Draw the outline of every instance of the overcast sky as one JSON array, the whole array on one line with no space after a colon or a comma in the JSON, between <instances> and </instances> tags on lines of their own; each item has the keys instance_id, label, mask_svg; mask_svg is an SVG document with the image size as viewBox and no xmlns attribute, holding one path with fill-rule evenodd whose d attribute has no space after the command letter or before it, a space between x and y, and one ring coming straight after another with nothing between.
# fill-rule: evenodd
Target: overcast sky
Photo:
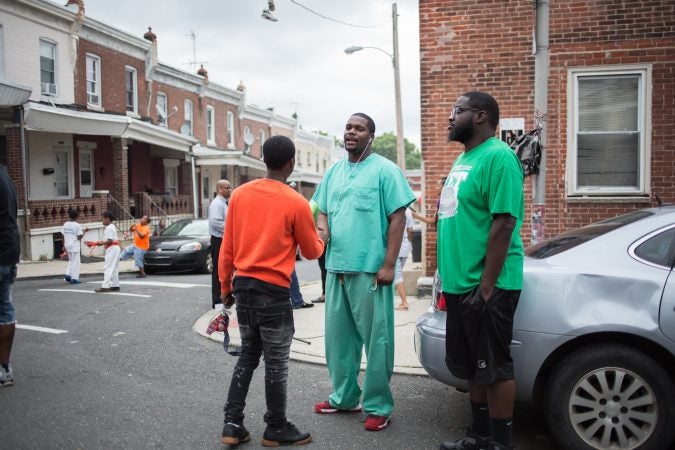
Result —
<instances>
[{"instance_id":1,"label":"overcast sky","mask_svg":"<svg viewBox=\"0 0 675 450\"><path fill-rule=\"evenodd\" d=\"M275 0L277 23L262 19L261 12L267 5L267 0L85 0L86 15L141 37L150 25L158 37L159 61L182 69L193 70L188 62L193 60L193 41L188 35L193 30L196 36L196 61L204 61L212 81L234 89L242 79L247 89L247 102L265 108L274 106L277 113L290 117L296 110L304 129L327 131L341 137L345 121L352 112L362 111L372 116L377 126L377 135L387 132L395 132L395 110L392 60L380 51L367 49L349 56L343 50L352 45L379 47L392 54L392 2L376 0L295 0L303 5L325 16L357 25L382 25L374 28L360 28L343 25L317 16L289 0ZM399 26L399 43L404 134L419 147L420 137L418 8L416 0L398 0Z\"/></svg>"}]
</instances>

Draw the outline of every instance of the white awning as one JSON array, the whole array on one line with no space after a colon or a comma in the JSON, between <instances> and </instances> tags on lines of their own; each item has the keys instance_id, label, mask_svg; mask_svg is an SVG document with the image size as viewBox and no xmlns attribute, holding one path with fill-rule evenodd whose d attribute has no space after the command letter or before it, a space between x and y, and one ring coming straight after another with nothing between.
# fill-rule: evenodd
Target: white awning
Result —
<instances>
[{"instance_id":1,"label":"white awning","mask_svg":"<svg viewBox=\"0 0 675 450\"><path fill-rule=\"evenodd\" d=\"M296 181L295 182L309 183L317 185L322 181L323 177L322 175L312 172L306 172L302 170L295 169L289 177L287 181L290 182Z\"/></svg>"},{"instance_id":2,"label":"white awning","mask_svg":"<svg viewBox=\"0 0 675 450\"><path fill-rule=\"evenodd\" d=\"M0 80L0 107L9 107L21 105L29 100L32 90L32 88L10 82L6 80Z\"/></svg>"},{"instance_id":3,"label":"white awning","mask_svg":"<svg viewBox=\"0 0 675 450\"><path fill-rule=\"evenodd\" d=\"M26 103L25 108L25 121L27 130L79 134L109 136L135 140L188 153L192 146L197 143L196 139L176 133L170 130L133 118L125 116L73 110L35 103Z\"/></svg>"},{"instance_id":4,"label":"white awning","mask_svg":"<svg viewBox=\"0 0 675 450\"><path fill-rule=\"evenodd\" d=\"M215 166L226 165L243 167L247 167L259 170L266 171L266 166L263 161L259 159L246 154L242 151L238 150L221 150L204 147L198 145L193 148L196 166Z\"/></svg>"}]
</instances>

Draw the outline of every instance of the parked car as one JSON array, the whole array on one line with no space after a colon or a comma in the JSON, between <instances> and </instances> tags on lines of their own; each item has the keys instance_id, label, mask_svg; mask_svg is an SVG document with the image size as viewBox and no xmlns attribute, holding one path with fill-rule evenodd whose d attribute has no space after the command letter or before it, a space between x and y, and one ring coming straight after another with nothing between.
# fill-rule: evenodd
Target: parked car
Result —
<instances>
[{"instance_id":1,"label":"parked car","mask_svg":"<svg viewBox=\"0 0 675 450\"><path fill-rule=\"evenodd\" d=\"M669 449L675 439L675 275L675 206L666 206L634 212L568 232L526 249L524 284L514 320L514 333L511 347L517 384L517 400L542 406L551 431L564 449ZM421 364L432 377L461 390L466 388L466 383L452 376L445 365L445 299L440 295L440 280L436 276L431 307L416 322L415 349Z\"/></svg>"},{"instance_id":2,"label":"parked car","mask_svg":"<svg viewBox=\"0 0 675 450\"><path fill-rule=\"evenodd\" d=\"M207 219L181 219L168 226L159 236L151 237L149 249L144 259L146 273L167 272L194 271L205 273L211 273L213 266L210 251L210 236Z\"/></svg>"}]
</instances>

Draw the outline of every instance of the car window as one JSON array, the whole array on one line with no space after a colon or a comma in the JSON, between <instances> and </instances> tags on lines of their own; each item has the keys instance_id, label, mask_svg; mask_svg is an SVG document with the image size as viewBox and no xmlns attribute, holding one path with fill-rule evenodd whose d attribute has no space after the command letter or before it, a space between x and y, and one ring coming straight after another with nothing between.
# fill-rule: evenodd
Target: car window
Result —
<instances>
[{"instance_id":1,"label":"car window","mask_svg":"<svg viewBox=\"0 0 675 450\"><path fill-rule=\"evenodd\" d=\"M601 221L578 229L572 230L535 245L529 247L525 250L525 254L531 258L540 259L546 258L563 252L595 238L626 225L640 220L652 215L653 213L646 211L637 211Z\"/></svg>"},{"instance_id":2,"label":"car window","mask_svg":"<svg viewBox=\"0 0 675 450\"><path fill-rule=\"evenodd\" d=\"M181 220L174 223L167 227L161 234L163 236L209 236L208 221L204 220L195 221L185 220L186 221Z\"/></svg>"},{"instance_id":3,"label":"car window","mask_svg":"<svg viewBox=\"0 0 675 450\"><path fill-rule=\"evenodd\" d=\"M675 248L675 228L670 228L670 229L656 235L639 245L635 250L635 255L640 258L655 264L667 267L671 267L673 264L673 252Z\"/></svg>"}]
</instances>

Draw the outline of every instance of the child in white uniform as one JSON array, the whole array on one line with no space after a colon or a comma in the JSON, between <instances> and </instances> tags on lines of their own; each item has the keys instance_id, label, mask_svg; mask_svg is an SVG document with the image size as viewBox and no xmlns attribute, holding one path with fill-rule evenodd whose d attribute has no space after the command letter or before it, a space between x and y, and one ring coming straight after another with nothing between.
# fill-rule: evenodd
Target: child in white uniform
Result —
<instances>
[{"instance_id":1,"label":"child in white uniform","mask_svg":"<svg viewBox=\"0 0 675 450\"><path fill-rule=\"evenodd\" d=\"M114 214L110 211L104 211L102 214L102 222L105 227L103 241L97 241L96 246L100 245L105 246L104 271L104 280L101 288L94 290L99 293L103 292L120 291L118 274L119 266L119 259L121 250L119 244L116 227L112 223L115 218Z\"/></svg>"},{"instance_id":2,"label":"child in white uniform","mask_svg":"<svg viewBox=\"0 0 675 450\"><path fill-rule=\"evenodd\" d=\"M64 242L63 246L68 256L68 266L64 277L65 281L73 284L77 284L81 283L79 279L80 273L80 256L81 246L80 242L87 229L83 230L77 220L79 213L76 209L71 208L68 213L70 220L64 223L62 231Z\"/></svg>"}]
</instances>

